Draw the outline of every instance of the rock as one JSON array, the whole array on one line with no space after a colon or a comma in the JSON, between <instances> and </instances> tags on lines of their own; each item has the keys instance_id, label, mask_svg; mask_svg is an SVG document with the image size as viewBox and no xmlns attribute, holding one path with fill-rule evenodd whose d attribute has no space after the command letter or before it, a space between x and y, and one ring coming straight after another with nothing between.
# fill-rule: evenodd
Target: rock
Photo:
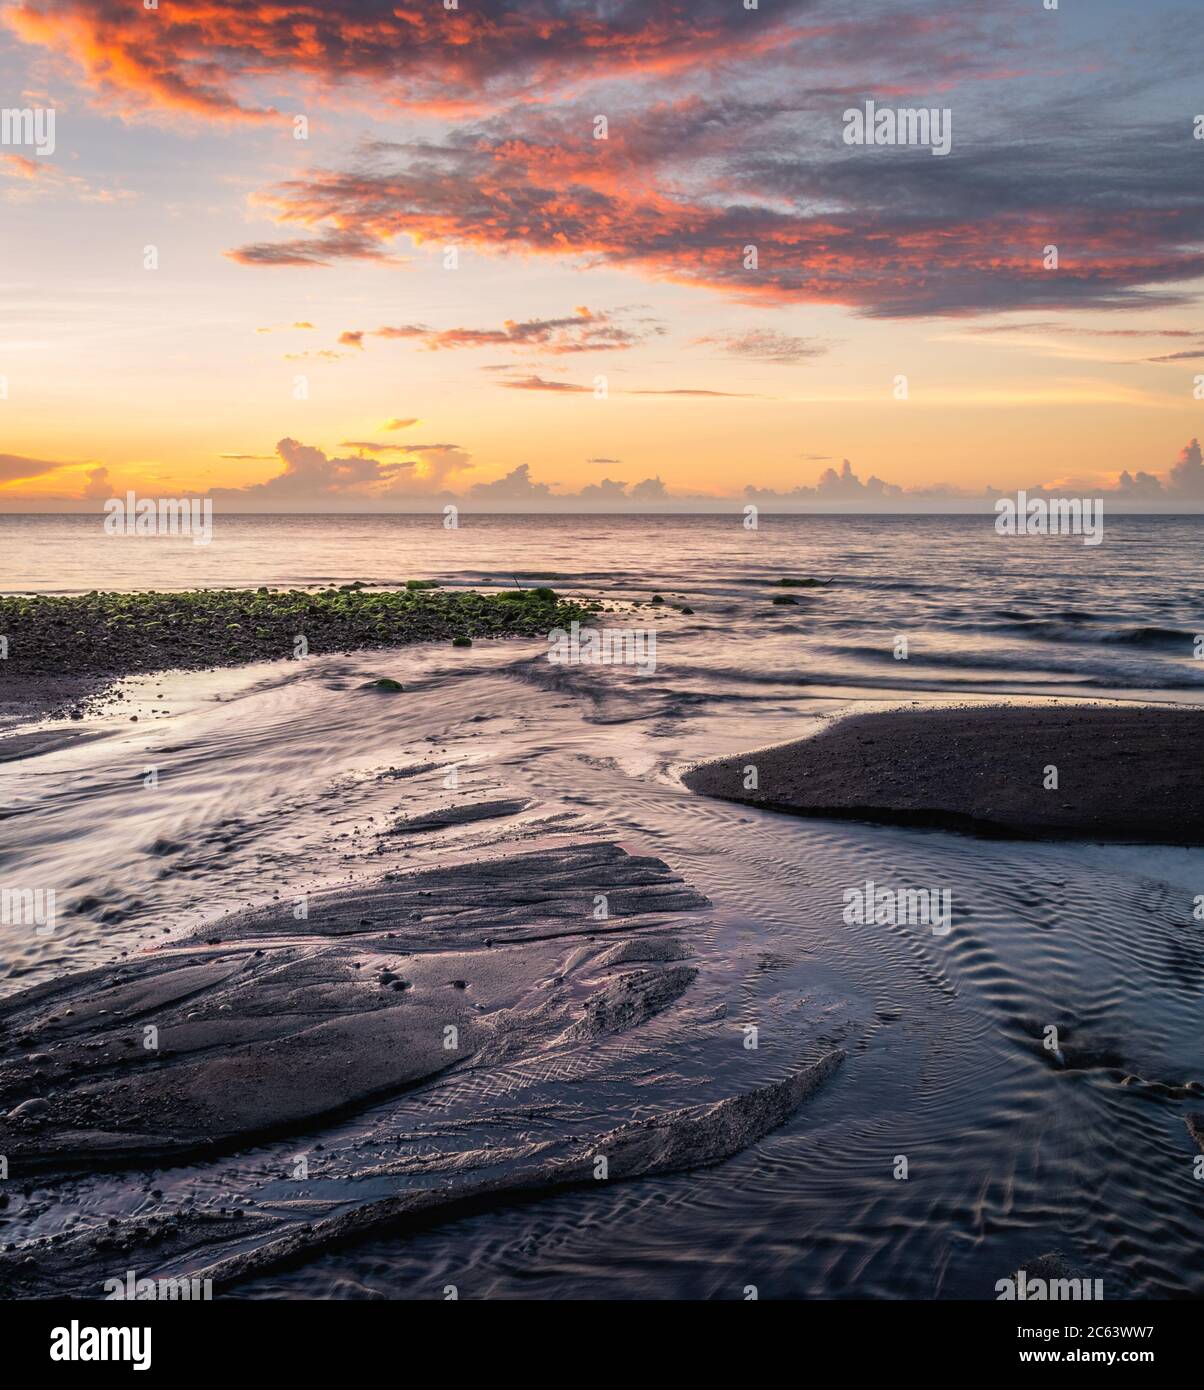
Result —
<instances>
[{"instance_id":1,"label":"rock","mask_svg":"<svg viewBox=\"0 0 1204 1390\"><path fill-rule=\"evenodd\" d=\"M42 1098L38 1097L29 1099L18 1105L8 1112L8 1119L32 1119L41 1117L49 1114L51 1109L49 1102Z\"/></svg>"}]
</instances>

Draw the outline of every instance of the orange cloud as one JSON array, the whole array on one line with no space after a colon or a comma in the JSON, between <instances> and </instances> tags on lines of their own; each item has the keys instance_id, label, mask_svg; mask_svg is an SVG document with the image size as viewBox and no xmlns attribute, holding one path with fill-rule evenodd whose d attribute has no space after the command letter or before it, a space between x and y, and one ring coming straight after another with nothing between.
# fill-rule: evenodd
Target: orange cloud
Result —
<instances>
[{"instance_id":1,"label":"orange cloud","mask_svg":"<svg viewBox=\"0 0 1204 1390\"><path fill-rule=\"evenodd\" d=\"M23 40L72 56L95 91L117 96L129 107L158 107L199 116L256 119L274 114L245 100L245 87L264 77L301 74L330 84L361 80L382 84L389 103L446 111L478 106L494 98L625 73L680 71L779 46L794 35L785 18L771 13L751 14L731 0L666 0L651 6L640 0L613 0L602 13L568 0L475 0L451 11L433 0L420 4L373 0L192 0L148 10L131 0L21 0L8 13L8 23Z\"/></svg>"}]
</instances>

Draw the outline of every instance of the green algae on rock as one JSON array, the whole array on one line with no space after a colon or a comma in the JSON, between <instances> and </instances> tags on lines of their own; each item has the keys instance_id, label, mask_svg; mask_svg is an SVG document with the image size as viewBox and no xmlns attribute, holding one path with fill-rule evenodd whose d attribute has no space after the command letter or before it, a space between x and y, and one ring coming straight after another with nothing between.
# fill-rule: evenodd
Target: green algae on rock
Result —
<instances>
[{"instance_id":1,"label":"green algae on rock","mask_svg":"<svg viewBox=\"0 0 1204 1390\"><path fill-rule=\"evenodd\" d=\"M534 637L588 618L593 604L564 600L546 587L501 595L411 587L401 590L372 590L348 586L318 590L199 590L179 592L99 593L74 596L0 596L0 630L9 639L5 676L93 676L110 678L162 669L198 669L340 651L387 648L423 641L450 641L457 638Z\"/></svg>"}]
</instances>

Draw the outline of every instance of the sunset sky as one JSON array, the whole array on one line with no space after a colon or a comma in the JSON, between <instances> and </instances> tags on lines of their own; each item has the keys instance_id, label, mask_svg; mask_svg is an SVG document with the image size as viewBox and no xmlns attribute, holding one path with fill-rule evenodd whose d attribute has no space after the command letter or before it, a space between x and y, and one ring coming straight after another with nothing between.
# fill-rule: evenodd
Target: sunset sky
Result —
<instances>
[{"instance_id":1,"label":"sunset sky","mask_svg":"<svg viewBox=\"0 0 1204 1390\"><path fill-rule=\"evenodd\" d=\"M779 506L948 505L1022 487L1117 491L1133 505L1203 510L1204 348L1204 12L1169 0L999 0L918 4L809 0L597 0L252 0L29 0L0 7L0 107L55 110L55 151L0 145L0 506L7 510L89 510L114 493L209 494L229 510L416 510L453 496L479 506L691 506L752 495ZM844 144L842 114L867 102L951 110L953 150Z\"/></svg>"}]
</instances>

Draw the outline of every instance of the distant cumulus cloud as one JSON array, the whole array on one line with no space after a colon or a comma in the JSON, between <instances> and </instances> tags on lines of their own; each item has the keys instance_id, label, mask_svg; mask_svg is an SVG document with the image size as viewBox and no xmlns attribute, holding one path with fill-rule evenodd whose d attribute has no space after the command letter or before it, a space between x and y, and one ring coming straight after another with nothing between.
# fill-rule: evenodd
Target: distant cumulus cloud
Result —
<instances>
[{"instance_id":1,"label":"distant cumulus cloud","mask_svg":"<svg viewBox=\"0 0 1204 1390\"><path fill-rule=\"evenodd\" d=\"M551 497L551 486L542 482L536 483L531 479L529 465L523 463L501 478L490 482L478 482L470 488L468 496L473 500L513 502L531 502L545 500Z\"/></svg>"},{"instance_id":2,"label":"distant cumulus cloud","mask_svg":"<svg viewBox=\"0 0 1204 1390\"><path fill-rule=\"evenodd\" d=\"M107 467L102 466L89 470L86 475L87 481L81 495L85 499L93 500L100 499L107 499L113 495L113 484Z\"/></svg>"},{"instance_id":3,"label":"distant cumulus cloud","mask_svg":"<svg viewBox=\"0 0 1204 1390\"><path fill-rule=\"evenodd\" d=\"M848 505L854 510L863 507L886 511L904 509L914 511L933 504L947 510L947 504L961 502L973 507L1002 495L992 487L976 490L945 482L906 489L871 475L863 481L846 458L839 469L827 468L815 484L802 484L785 491L748 485L743 495L757 503L807 502ZM1162 476L1147 471L1123 472L1113 486L1089 479L1035 482L1025 488L1030 497L1100 495L1117 499L1118 503L1161 505L1170 509L1204 503L1204 465L1198 440L1194 438L1183 447L1172 467Z\"/></svg>"},{"instance_id":4,"label":"distant cumulus cloud","mask_svg":"<svg viewBox=\"0 0 1204 1390\"><path fill-rule=\"evenodd\" d=\"M417 444L406 450L407 458L383 463L362 453L354 456L328 456L323 450L286 437L275 446L283 470L267 480L238 487L209 489L207 493L223 506L236 511L241 505L261 510L278 504L299 506L318 505L381 504L402 497L444 496L449 482L473 466L464 451L451 444Z\"/></svg>"},{"instance_id":5,"label":"distant cumulus cloud","mask_svg":"<svg viewBox=\"0 0 1204 1390\"><path fill-rule=\"evenodd\" d=\"M845 458L839 471L832 468L825 469L817 483L811 485L801 484L785 492L748 485L743 494L751 500L758 501L794 499L799 500L813 499L823 501L859 501L903 496L903 488L872 476L863 482L855 473L849 460Z\"/></svg>"},{"instance_id":6,"label":"distant cumulus cloud","mask_svg":"<svg viewBox=\"0 0 1204 1390\"><path fill-rule=\"evenodd\" d=\"M622 503L628 500L627 483L605 478L599 482L589 484L582 488L578 495L585 502L608 502Z\"/></svg>"},{"instance_id":7,"label":"distant cumulus cloud","mask_svg":"<svg viewBox=\"0 0 1204 1390\"><path fill-rule=\"evenodd\" d=\"M1186 502L1204 502L1204 464L1198 439L1193 437L1181 450L1176 460L1163 479L1145 472L1130 474L1127 470L1121 474L1117 489L1125 496L1150 500L1159 499Z\"/></svg>"},{"instance_id":8,"label":"distant cumulus cloud","mask_svg":"<svg viewBox=\"0 0 1204 1390\"><path fill-rule=\"evenodd\" d=\"M669 493L659 476L646 479L634 485L629 494L632 500L643 502L659 501L668 500Z\"/></svg>"},{"instance_id":9,"label":"distant cumulus cloud","mask_svg":"<svg viewBox=\"0 0 1204 1390\"><path fill-rule=\"evenodd\" d=\"M177 495L208 495L227 511L324 511L425 509L451 502L485 511L738 511L748 502L771 511L927 512L988 511L1001 491L991 487L976 489L943 482L909 488L858 473L848 459L817 477L785 488L750 484L733 494L705 493L672 487L658 475L633 483L608 476L574 490L534 476L530 464L519 464L495 479L471 479L478 466L464 450L452 443L381 444L370 441L345 441L342 447L362 450L357 456L331 456L321 449L286 437L276 445L280 471L268 480L239 487L176 488ZM1165 473L1126 470L1113 485L1088 478L1033 482L1024 489L1030 497L1104 496L1120 511L1204 511L1204 467L1199 440L1191 438ZM20 500L69 506L108 497L114 485L106 466L89 469L84 487L73 496L23 493ZM71 465L0 455L0 480L28 478ZM370 456L382 452L398 456L386 462Z\"/></svg>"}]
</instances>

